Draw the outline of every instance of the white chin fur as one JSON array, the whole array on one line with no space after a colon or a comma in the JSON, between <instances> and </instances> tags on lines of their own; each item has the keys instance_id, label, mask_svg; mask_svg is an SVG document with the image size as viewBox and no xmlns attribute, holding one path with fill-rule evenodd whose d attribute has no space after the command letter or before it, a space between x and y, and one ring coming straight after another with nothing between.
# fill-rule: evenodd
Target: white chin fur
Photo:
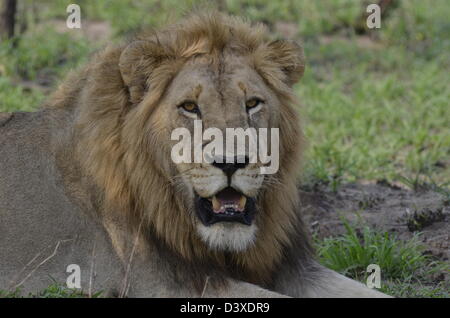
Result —
<instances>
[{"instance_id":1,"label":"white chin fur","mask_svg":"<svg viewBox=\"0 0 450 318\"><path fill-rule=\"evenodd\" d=\"M222 222L214 224L210 226L204 226L200 221L197 225L197 230L202 240L212 249L217 250L238 251L242 251L254 244L257 228L257 227L254 223L250 226L238 223Z\"/></svg>"}]
</instances>

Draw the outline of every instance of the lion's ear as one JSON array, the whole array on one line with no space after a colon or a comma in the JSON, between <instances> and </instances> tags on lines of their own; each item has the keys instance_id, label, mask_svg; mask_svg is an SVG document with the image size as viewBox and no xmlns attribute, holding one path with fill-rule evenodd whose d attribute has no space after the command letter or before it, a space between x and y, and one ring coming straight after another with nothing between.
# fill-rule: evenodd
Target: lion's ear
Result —
<instances>
[{"instance_id":1,"label":"lion's ear","mask_svg":"<svg viewBox=\"0 0 450 318\"><path fill-rule=\"evenodd\" d=\"M135 41L128 45L121 53L119 61L119 66L123 81L128 89L130 96L130 100L133 105L140 102L147 88L147 79L150 75L153 69L158 65L161 60L162 52L161 53L162 48L157 43L150 41Z\"/></svg>"},{"instance_id":2,"label":"lion's ear","mask_svg":"<svg viewBox=\"0 0 450 318\"><path fill-rule=\"evenodd\" d=\"M302 47L294 41L290 40L276 40L269 43L268 45L272 52L273 61L277 64L285 76L285 81L287 85L291 86L298 82L303 75L305 67L304 55Z\"/></svg>"}]
</instances>

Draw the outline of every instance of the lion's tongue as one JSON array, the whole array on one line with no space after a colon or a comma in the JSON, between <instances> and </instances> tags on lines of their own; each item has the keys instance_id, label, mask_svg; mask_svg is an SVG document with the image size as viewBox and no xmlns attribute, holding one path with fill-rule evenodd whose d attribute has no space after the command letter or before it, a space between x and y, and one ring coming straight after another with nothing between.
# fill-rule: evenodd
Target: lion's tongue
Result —
<instances>
[{"instance_id":1,"label":"lion's tongue","mask_svg":"<svg viewBox=\"0 0 450 318\"><path fill-rule=\"evenodd\" d=\"M216 213L225 213L227 209L232 209L232 210L241 212L245 210L246 197L235 190L231 188L226 188L215 195L212 199L213 211Z\"/></svg>"}]
</instances>

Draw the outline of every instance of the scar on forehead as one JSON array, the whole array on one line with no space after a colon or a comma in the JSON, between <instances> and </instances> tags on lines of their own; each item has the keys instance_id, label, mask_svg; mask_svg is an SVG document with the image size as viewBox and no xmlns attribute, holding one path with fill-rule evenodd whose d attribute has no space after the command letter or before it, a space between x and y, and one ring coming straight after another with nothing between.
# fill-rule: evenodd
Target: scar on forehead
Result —
<instances>
[{"instance_id":1,"label":"scar on forehead","mask_svg":"<svg viewBox=\"0 0 450 318\"><path fill-rule=\"evenodd\" d=\"M200 85L197 85L194 89L193 94L196 100L197 99L198 99L203 89L202 85L198 84Z\"/></svg>"},{"instance_id":2,"label":"scar on forehead","mask_svg":"<svg viewBox=\"0 0 450 318\"><path fill-rule=\"evenodd\" d=\"M246 96L247 93L247 89L244 83L240 82L238 82L238 84L239 88L243 91Z\"/></svg>"}]
</instances>

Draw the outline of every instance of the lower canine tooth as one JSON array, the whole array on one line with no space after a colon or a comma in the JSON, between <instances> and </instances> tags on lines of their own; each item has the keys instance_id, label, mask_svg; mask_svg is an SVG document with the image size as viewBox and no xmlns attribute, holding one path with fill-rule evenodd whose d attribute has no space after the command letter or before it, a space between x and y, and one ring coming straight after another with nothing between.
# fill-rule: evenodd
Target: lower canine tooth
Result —
<instances>
[{"instance_id":1,"label":"lower canine tooth","mask_svg":"<svg viewBox=\"0 0 450 318\"><path fill-rule=\"evenodd\" d=\"M213 210L216 212L220 211L221 206L220 203L215 196L212 199Z\"/></svg>"},{"instance_id":2,"label":"lower canine tooth","mask_svg":"<svg viewBox=\"0 0 450 318\"><path fill-rule=\"evenodd\" d=\"M241 212L242 211L245 209L246 201L247 200L245 196L243 195L242 195L239 201L239 205L238 208Z\"/></svg>"}]
</instances>

